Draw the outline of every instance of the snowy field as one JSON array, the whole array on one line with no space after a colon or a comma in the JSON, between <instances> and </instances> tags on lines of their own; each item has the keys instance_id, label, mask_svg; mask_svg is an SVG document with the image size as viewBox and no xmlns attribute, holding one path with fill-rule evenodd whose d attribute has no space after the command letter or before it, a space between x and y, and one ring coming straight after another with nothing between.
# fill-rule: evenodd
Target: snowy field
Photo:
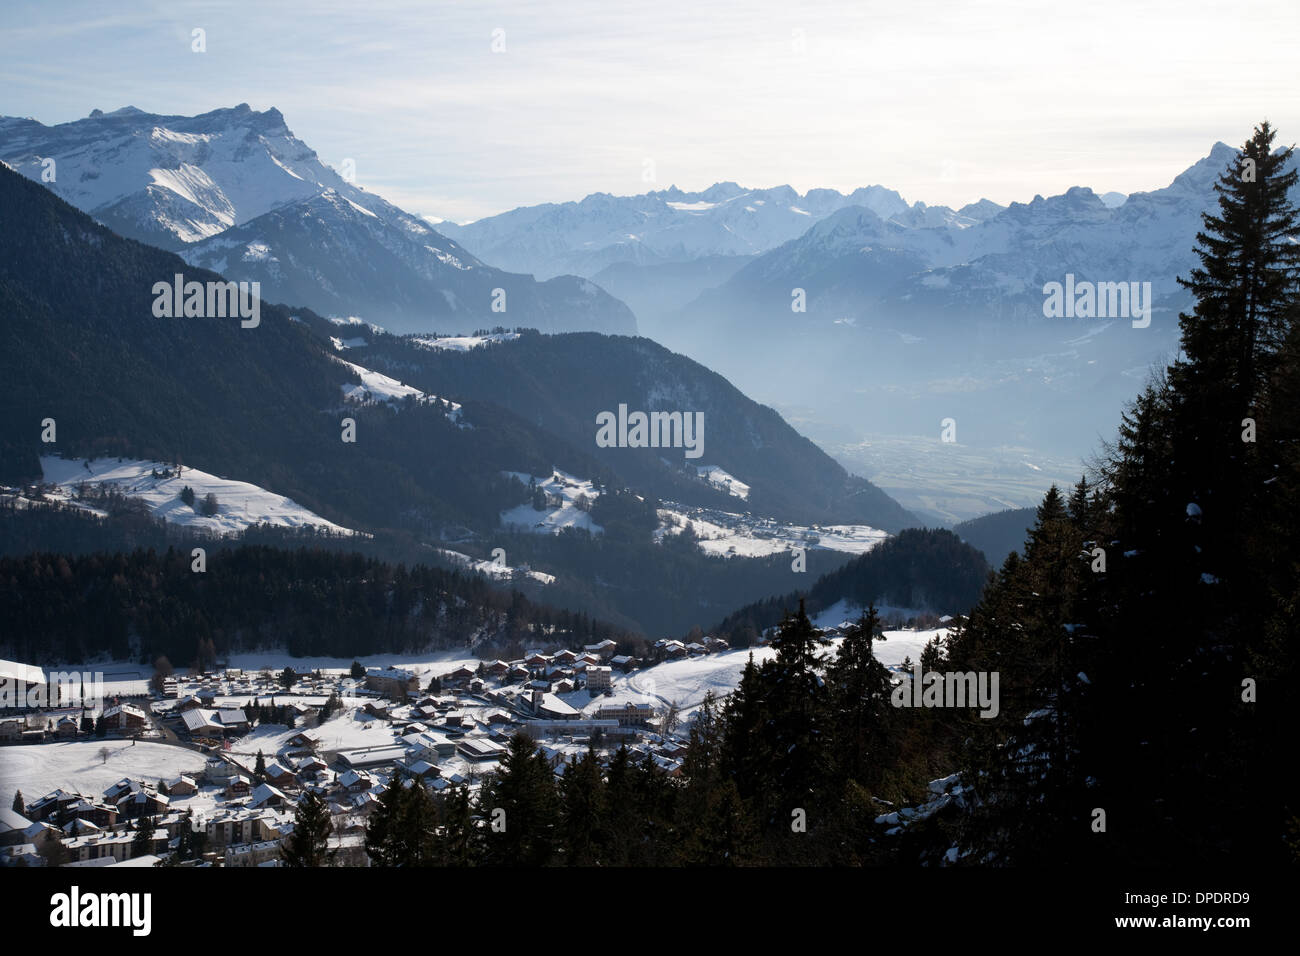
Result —
<instances>
[{"instance_id":1,"label":"snowy field","mask_svg":"<svg viewBox=\"0 0 1300 956\"><path fill-rule=\"evenodd\" d=\"M700 657L667 662L626 675L615 674L612 697L598 696L581 707L589 717L600 707L622 702L647 703L656 708L671 702L677 703L684 718L693 713L710 689L720 701L737 687L752 649L737 649ZM877 640L873 647L877 659L891 669L898 669L907 656L916 663L925 644L937 636L947 636L947 629L929 630L885 630L883 641ZM752 648L756 666L775 657L775 651L768 646ZM834 655L843 638L834 638L829 646L822 650L823 655ZM571 703L584 692L563 698Z\"/></svg>"},{"instance_id":2,"label":"snowy field","mask_svg":"<svg viewBox=\"0 0 1300 956\"><path fill-rule=\"evenodd\" d=\"M451 672L461 666L477 667L482 660L462 652L450 651L407 654L379 654L350 658L327 657L323 656L293 657L282 651L260 651L231 654L227 666L254 673L264 670L278 672L287 665L299 673L317 670L347 671L355 659L364 666L385 668L390 666L409 669L417 673L423 685L432 676Z\"/></svg>"},{"instance_id":3,"label":"snowy field","mask_svg":"<svg viewBox=\"0 0 1300 956\"><path fill-rule=\"evenodd\" d=\"M520 333L496 333L480 336L454 336L411 339L414 343L425 347L444 350L466 352L485 345L518 339Z\"/></svg>"},{"instance_id":4,"label":"snowy field","mask_svg":"<svg viewBox=\"0 0 1300 956\"><path fill-rule=\"evenodd\" d=\"M719 467L706 465L697 467L697 475L711 485L741 499L748 499L751 487Z\"/></svg>"},{"instance_id":5,"label":"snowy field","mask_svg":"<svg viewBox=\"0 0 1300 956\"><path fill-rule=\"evenodd\" d=\"M582 494L593 504L599 494L589 481L584 481L556 469L550 476L531 476L522 472L505 472L527 486L532 479L540 489L562 500L560 506L546 511L536 511L529 502L503 512L500 517L502 526L543 534L557 534L565 528L577 528L593 533L602 533L604 528L592 521L589 513L577 507L576 500Z\"/></svg>"},{"instance_id":6,"label":"snowy field","mask_svg":"<svg viewBox=\"0 0 1300 956\"><path fill-rule=\"evenodd\" d=\"M153 472L170 474L169 467L161 462L110 458L88 461L42 456L40 460L45 480L59 486L58 492L51 495L73 504L78 485L115 487L126 497L141 500L147 504L155 517L174 523L222 534L234 534L261 523L290 528L313 526L339 533L352 533L286 498L249 483L218 477L193 468L185 468L179 477L154 478ZM196 508L210 492L218 501L218 513L210 518L203 515ZM186 485L195 492L195 506L187 505L178 497Z\"/></svg>"},{"instance_id":7,"label":"snowy field","mask_svg":"<svg viewBox=\"0 0 1300 956\"><path fill-rule=\"evenodd\" d=\"M205 756L187 748L163 744L106 739L90 741L49 743L0 747L0 797L9 807L14 789L20 789L28 803L58 788L84 792L95 795L125 777L153 782L185 772L198 772L205 766ZM98 754L105 746L112 752L106 762Z\"/></svg>"},{"instance_id":8,"label":"snowy field","mask_svg":"<svg viewBox=\"0 0 1300 956\"><path fill-rule=\"evenodd\" d=\"M421 404L438 404L444 409L447 419L460 424L462 407L459 403L429 395L414 387L406 385L386 375L336 357L335 360L346 366L361 378L361 384L345 383L342 387L344 399L363 404L384 404L399 405L408 397Z\"/></svg>"},{"instance_id":9,"label":"snowy field","mask_svg":"<svg viewBox=\"0 0 1300 956\"><path fill-rule=\"evenodd\" d=\"M494 561L475 559L460 552L446 549L438 549L440 553L452 561L471 570L497 581L511 581L520 569L504 564L499 564ZM543 584L554 584L555 576L541 572L529 570L522 572L528 577Z\"/></svg>"},{"instance_id":10,"label":"snowy field","mask_svg":"<svg viewBox=\"0 0 1300 956\"><path fill-rule=\"evenodd\" d=\"M715 511L708 509L662 508L658 513L662 523L655 536L660 540L666 535L680 534L688 521L692 525L697 536L700 550L707 554L728 557L761 557L797 548L829 550L853 554L864 554L889 537L888 532L865 525L840 525L806 526L780 523L747 515Z\"/></svg>"}]
</instances>

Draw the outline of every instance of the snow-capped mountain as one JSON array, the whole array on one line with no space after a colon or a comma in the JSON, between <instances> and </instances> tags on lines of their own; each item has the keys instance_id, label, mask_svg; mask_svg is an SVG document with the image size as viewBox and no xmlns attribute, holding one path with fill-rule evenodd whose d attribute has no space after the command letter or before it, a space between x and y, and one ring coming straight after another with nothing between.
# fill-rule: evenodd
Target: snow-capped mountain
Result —
<instances>
[{"instance_id":1,"label":"snow-capped mountain","mask_svg":"<svg viewBox=\"0 0 1300 956\"><path fill-rule=\"evenodd\" d=\"M1080 281L1149 281L1157 307L1164 305L1165 325L1187 299L1175 277L1186 274L1196 262L1194 247L1202 213L1216 205L1213 183L1232 162L1236 151L1220 142L1208 154L1162 189L1131 195L1118 204L1113 193L1101 198L1088 187L1075 187L1060 195L994 209L977 205L955 214L915 205L905 213L883 217L869 208L854 205L834 212L799 236L749 263L701 304L715 310L726 299L752 304L769 296L783 312L788 312L791 288L806 289L808 313L867 323L886 314L927 318L959 316L966 322L982 319L1017 320L1043 319L1043 285L1072 274Z\"/></svg>"},{"instance_id":2,"label":"snow-capped mountain","mask_svg":"<svg viewBox=\"0 0 1300 956\"><path fill-rule=\"evenodd\" d=\"M261 282L263 299L292 302L327 314L354 315L403 331L467 332L506 321L547 330L635 331L635 319L628 308L588 281L569 276L546 284L489 266L420 219L345 180L290 131L278 109L257 112L242 104L192 117L152 115L130 107L50 127L30 119L0 117L0 159L123 235L181 253L188 263L220 271L229 279Z\"/></svg>"},{"instance_id":3,"label":"snow-capped mountain","mask_svg":"<svg viewBox=\"0 0 1300 956\"><path fill-rule=\"evenodd\" d=\"M750 256L763 253L802 234L817 220L845 206L862 206L882 217L957 214L938 208L932 211L910 207L898 193L881 186L864 187L846 195L832 189L813 189L802 195L789 186L750 190L728 181L699 192L685 192L676 188L619 198L605 193L592 194L580 201L524 207L461 226L443 222L438 228L476 253L507 268L533 273L540 277L571 273L592 277L611 265L626 263L645 265L690 261L711 256Z\"/></svg>"}]
</instances>

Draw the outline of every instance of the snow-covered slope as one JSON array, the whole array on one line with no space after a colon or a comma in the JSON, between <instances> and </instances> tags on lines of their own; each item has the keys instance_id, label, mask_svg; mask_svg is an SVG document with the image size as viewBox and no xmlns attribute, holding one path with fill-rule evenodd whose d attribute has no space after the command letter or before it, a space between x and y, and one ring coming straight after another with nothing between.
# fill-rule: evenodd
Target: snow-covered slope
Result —
<instances>
[{"instance_id":1,"label":"snow-covered slope","mask_svg":"<svg viewBox=\"0 0 1300 956\"><path fill-rule=\"evenodd\" d=\"M215 270L234 280L261 282L263 299L305 305L325 315L358 315L400 331L468 332L501 319L502 301L512 322L551 331L580 330L633 333L636 321L627 307L588 281L570 276L545 283L490 267L431 226L340 176L289 130L279 110L254 111L242 104L192 117L149 114L130 107L50 127L30 119L0 117L0 158L121 234L182 253L188 263ZM44 175L52 158L53 180Z\"/></svg>"},{"instance_id":2,"label":"snow-covered slope","mask_svg":"<svg viewBox=\"0 0 1300 956\"><path fill-rule=\"evenodd\" d=\"M525 485L533 484L546 499L544 510L537 510L532 503L525 503L502 513L500 519L502 526L544 534L557 534L569 527L600 534L604 529L592 520L589 512L590 506L600 495L590 481L582 480L555 469L550 476L533 476L520 472L507 472Z\"/></svg>"},{"instance_id":3,"label":"snow-covered slope","mask_svg":"<svg viewBox=\"0 0 1300 956\"><path fill-rule=\"evenodd\" d=\"M656 540L683 533L689 525L696 537L699 549L706 554L725 557L760 557L795 549L837 551L850 554L864 554L889 537L888 532L866 525L823 525L807 526L778 522L772 519L702 508L684 508L678 504L659 509L660 526L655 533Z\"/></svg>"},{"instance_id":4,"label":"snow-covered slope","mask_svg":"<svg viewBox=\"0 0 1300 956\"><path fill-rule=\"evenodd\" d=\"M99 490L113 490L127 498L140 500L147 504L154 516L176 524L184 525L220 534L235 534L257 524L268 524L280 527L316 527L336 533L352 533L347 529L332 523L289 499L249 483L218 477L187 466L177 476L173 467L161 462L117 459L74 460L42 455L41 462L45 480L58 487L47 496L98 512L93 493ZM214 516L205 516L199 511L208 493L216 496L218 511ZM187 486L193 490L196 502L191 506L180 499L181 490ZM81 497L82 485L91 494Z\"/></svg>"}]
</instances>

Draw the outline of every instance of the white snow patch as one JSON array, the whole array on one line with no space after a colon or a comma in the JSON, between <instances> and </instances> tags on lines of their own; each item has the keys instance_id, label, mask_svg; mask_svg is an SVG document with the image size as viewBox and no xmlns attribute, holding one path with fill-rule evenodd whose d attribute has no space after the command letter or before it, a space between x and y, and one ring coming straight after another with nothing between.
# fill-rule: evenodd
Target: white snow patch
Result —
<instances>
[{"instance_id":1,"label":"white snow patch","mask_svg":"<svg viewBox=\"0 0 1300 956\"><path fill-rule=\"evenodd\" d=\"M264 523L280 527L318 527L337 533L352 534L350 530L332 523L289 499L249 483L219 477L187 466L178 477L153 477L154 472L171 475L170 467L162 462L108 458L89 461L43 456L41 462L45 480L58 485L58 491L50 495L75 505L76 491L83 483L89 487L110 486L117 488L124 496L141 500L149 506L154 516L172 523L198 528L221 534L236 534L253 525ZM207 517L180 499L180 492L187 485L194 491L197 507L210 492L217 497L218 515Z\"/></svg>"}]
</instances>

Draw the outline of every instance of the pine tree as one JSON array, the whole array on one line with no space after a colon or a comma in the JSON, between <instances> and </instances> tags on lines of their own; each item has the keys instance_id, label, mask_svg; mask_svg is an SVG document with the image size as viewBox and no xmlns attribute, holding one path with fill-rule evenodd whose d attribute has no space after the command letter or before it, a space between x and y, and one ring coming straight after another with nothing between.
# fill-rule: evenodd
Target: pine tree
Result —
<instances>
[{"instance_id":1,"label":"pine tree","mask_svg":"<svg viewBox=\"0 0 1300 956\"><path fill-rule=\"evenodd\" d=\"M837 777L841 789L849 780L870 786L878 785L883 770L894 762L887 750L895 742L892 727L894 712L890 699L891 681L888 670L874 655L874 641L883 638L875 605L869 607L846 633L834 660L827 669L827 681L830 698L830 708L836 733Z\"/></svg>"},{"instance_id":2,"label":"pine tree","mask_svg":"<svg viewBox=\"0 0 1300 956\"><path fill-rule=\"evenodd\" d=\"M488 862L498 865L540 866L551 862L557 846L558 805L553 773L530 736L521 732L515 734L495 776L486 787L482 807L490 820L503 822L504 830L489 830L487 837Z\"/></svg>"},{"instance_id":3,"label":"pine tree","mask_svg":"<svg viewBox=\"0 0 1300 956\"><path fill-rule=\"evenodd\" d=\"M587 752L569 763L560 782L561 828L565 862L569 865L588 866L602 864L605 822L604 789L598 755L590 744Z\"/></svg>"},{"instance_id":4,"label":"pine tree","mask_svg":"<svg viewBox=\"0 0 1300 956\"><path fill-rule=\"evenodd\" d=\"M21 816L25 816L26 812L24 800L21 791L17 789L12 805L12 810Z\"/></svg>"},{"instance_id":5,"label":"pine tree","mask_svg":"<svg viewBox=\"0 0 1300 956\"><path fill-rule=\"evenodd\" d=\"M380 797L378 807L372 811L367 822L365 838L365 848L374 865L391 867L404 865L410 856L402 826L408 794L398 774L394 772Z\"/></svg>"},{"instance_id":6,"label":"pine tree","mask_svg":"<svg viewBox=\"0 0 1300 956\"><path fill-rule=\"evenodd\" d=\"M135 837L133 837L131 854L134 859L148 854L152 851L153 838L156 831L156 825L154 819L150 816L146 815L137 820Z\"/></svg>"},{"instance_id":7,"label":"pine tree","mask_svg":"<svg viewBox=\"0 0 1300 956\"><path fill-rule=\"evenodd\" d=\"M313 791L308 790L299 801L295 814L294 829L281 848L281 859L287 867L319 867L332 865L337 851L329 850L328 843L331 832L331 822L328 808L322 799Z\"/></svg>"}]
</instances>

